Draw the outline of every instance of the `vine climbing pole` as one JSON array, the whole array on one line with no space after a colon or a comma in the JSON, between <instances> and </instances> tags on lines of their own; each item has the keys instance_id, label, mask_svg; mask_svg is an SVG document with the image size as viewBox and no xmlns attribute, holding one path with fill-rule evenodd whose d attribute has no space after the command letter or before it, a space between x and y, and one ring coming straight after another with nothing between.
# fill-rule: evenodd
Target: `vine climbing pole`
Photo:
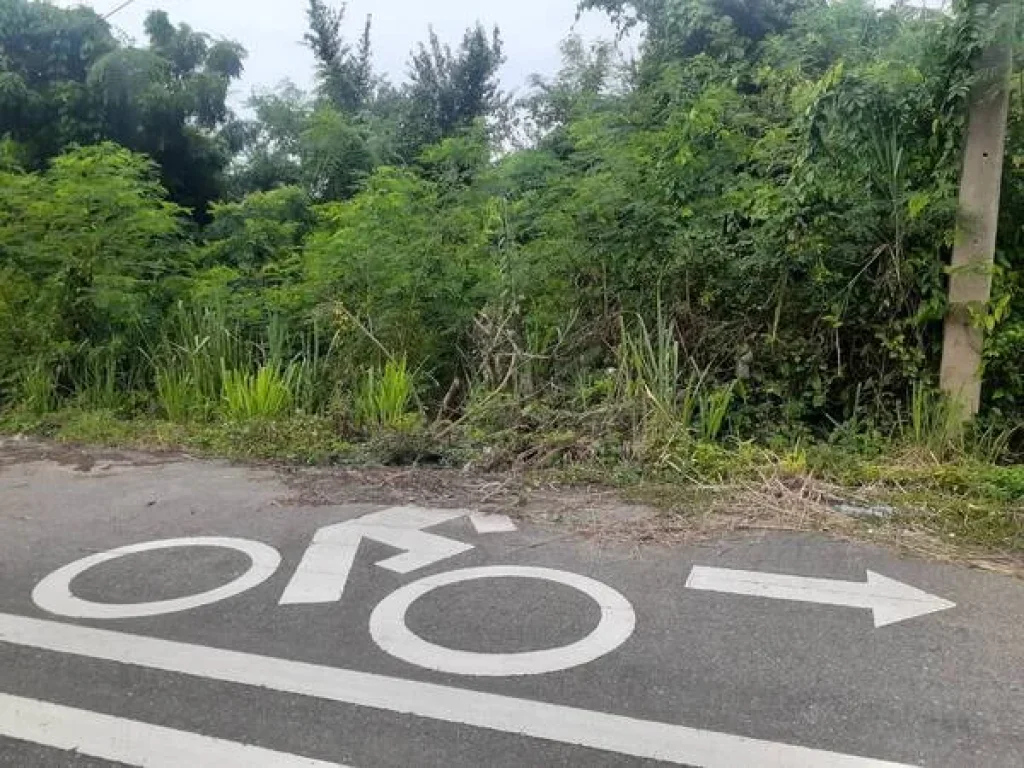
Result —
<instances>
[{"instance_id":1,"label":"vine climbing pole","mask_svg":"<svg viewBox=\"0 0 1024 768\"><path fill-rule=\"evenodd\" d=\"M950 272L948 306L945 322L940 378L941 387L958 409L964 420L973 417L980 408L983 337L983 320L990 298L996 240L1010 88L1012 73L1014 33L1017 0L1004 0L991 6L998 17L999 28L995 38L980 55L976 67L978 78L970 93L968 126L960 188L955 239Z\"/></svg>"}]
</instances>

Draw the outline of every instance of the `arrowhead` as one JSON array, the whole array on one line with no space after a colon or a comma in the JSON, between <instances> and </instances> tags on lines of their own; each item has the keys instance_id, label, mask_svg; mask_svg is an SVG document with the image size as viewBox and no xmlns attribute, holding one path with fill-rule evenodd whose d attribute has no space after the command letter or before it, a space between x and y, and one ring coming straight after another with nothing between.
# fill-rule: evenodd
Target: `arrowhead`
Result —
<instances>
[{"instance_id":1,"label":"arrowhead","mask_svg":"<svg viewBox=\"0 0 1024 768\"><path fill-rule=\"evenodd\" d=\"M898 581L867 570L867 592L871 600L875 626L880 627L954 607L954 603Z\"/></svg>"}]
</instances>

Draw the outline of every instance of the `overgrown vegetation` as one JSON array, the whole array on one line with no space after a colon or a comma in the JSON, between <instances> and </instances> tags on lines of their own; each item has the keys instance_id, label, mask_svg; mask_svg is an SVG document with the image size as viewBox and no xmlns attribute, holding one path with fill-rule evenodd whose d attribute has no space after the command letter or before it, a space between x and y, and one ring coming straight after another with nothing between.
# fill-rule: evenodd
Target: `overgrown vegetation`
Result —
<instances>
[{"instance_id":1,"label":"overgrown vegetation","mask_svg":"<svg viewBox=\"0 0 1024 768\"><path fill-rule=\"evenodd\" d=\"M341 10L310 0L308 42L317 60L318 90L310 96L292 87L254 95L244 120L225 105L228 84L242 71L243 50L152 14L144 49L120 44L96 13L24 0L0 0L0 316L0 406L6 427L118 442L186 445L237 455L470 462L487 467L544 467L603 477L722 483L764 476L811 476L906 502L934 529L988 545L1024 549L1024 485L1017 462L1024 448L1024 89L1018 76L1012 98L994 300L979 321L987 329L985 411L970 428L934 393L971 64L992 33L992 13L973 1L941 12L898 3L881 9L866 0L584 0L643 38L637 58L623 62L612 44L566 40L562 70L515 103L498 88L501 35L473 26L455 49L432 37L412 55L410 81L395 87L373 71L370 28L354 46L341 37Z\"/></svg>"}]
</instances>

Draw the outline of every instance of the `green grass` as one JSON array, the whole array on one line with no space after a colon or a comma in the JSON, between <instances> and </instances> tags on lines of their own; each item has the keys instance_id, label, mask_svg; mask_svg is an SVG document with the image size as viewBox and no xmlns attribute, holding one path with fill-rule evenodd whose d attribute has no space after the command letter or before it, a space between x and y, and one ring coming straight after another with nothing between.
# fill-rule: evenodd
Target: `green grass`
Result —
<instances>
[{"instance_id":1,"label":"green grass","mask_svg":"<svg viewBox=\"0 0 1024 768\"><path fill-rule=\"evenodd\" d=\"M42 416L10 412L0 419L0 434L31 434L66 443L148 450L184 450L201 455L242 459L277 460L292 463L315 465L368 460L365 451L341 438L335 423L323 417L296 415L274 421L234 421L177 423L161 419L145 418L124 419L114 411L67 409Z\"/></svg>"},{"instance_id":2,"label":"green grass","mask_svg":"<svg viewBox=\"0 0 1024 768\"><path fill-rule=\"evenodd\" d=\"M190 371L173 368L158 368L155 373L155 393L157 405L169 421L184 423L202 410L203 397Z\"/></svg>"},{"instance_id":3,"label":"green grass","mask_svg":"<svg viewBox=\"0 0 1024 768\"><path fill-rule=\"evenodd\" d=\"M253 407L250 416L209 421L174 421L141 417L125 419L116 411L68 407L53 413L36 414L22 408L0 417L0 432L27 432L66 442L138 448L183 449L206 455L315 464L338 462L410 463L427 458L494 469L523 468L550 478L604 483L631 490L657 486L659 496L675 502L697 489L721 500L738 489L802 488L819 489L829 498L850 499L853 503L888 504L897 509L888 530L922 531L964 551L1024 555L1024 466L1000 466L959 452L942 461L897 441L868 454L825 443L799 443L773 448L749 442L692 439L663 448L665 461L653 464L605 434L602 442L556 422L567 415L553 411L538 413L532 431L467 429L449 433L439 440L426 427L394 429L414 416L408 371L395 366L385 387L382 371L367 377L366 397L375 396L370 412L376 426L364 428L358 444L347 441L338 422L322 416L304 415L288 409ZM257 390L258 373L244 377ZM766 505L785 504L763 495ZM262 418L268 412L277 412L275 419ZM268 401L284 402L276 395Z\"/></svg>"},{"instance_id":4,"label":"green grass","mask_svg":"<svg viewBox=\"0 0 1024 768\"><path fill-rule=\"evenodd\" d=\"M56 372L53 367L41 359L23 372L18 388L21 406L30 413L39 415L49 413L56 409L58 402L56 383Z\"/></svg>"},{"instance_id":5,"label":"green grass","mask_svg":"<svg viewBox=\"0 0 1024 768\"><path fill-rule=\"evenodd\" d=\"M724 435L735 392L735 384L713 387L707 370L702 370L691 360L684 368L675 326L663 318L660 308L653 331L640 316L631 323L620 320L620 341L617 353L617 378L615 396L617 403L633 413L634 442L645 457L657 464L680 467L678 454L689 450L687 445L697 441L710 442L718 440Z\"/></svg>"},{"instance_id":6,"label":"green grass","mask_svg":"<svg viewBox=\"0 0 1024 768\"><path fill-rule=\"evenodd\" d=\"M421 420L421 415L415 407L415 379L404 358L387 361L383 369L372 367L367 370L354 395L353 413L356 425L365 430L406 430L417 426Z\"/></svg>"},{"instance_id":7,"label":"green grass","mask_svg":"<svg viewBox=\"0 0 1024 768\"><path fill-rule=\"evenodd\" d=\"M296 370L293 366L282 368L275 364L264 364L253 373L242 370L229 370L225 368L222 373L222 404L225 415L234 420L247 420L276 419L293 410L294 397L293 392Z\"/></svg>"},{"instance_id":8,"label":"green grass","mask_svg":"<svg viewBox=\"0 0 1024 768\"><path fill-rule=\"evenodd\" d=\"M252 364L252 348L244 342L240 329L233 325L223 310L216 306L197 307L179 303L164 326L164 333L148 354L156 372L167 380L183 381L188 377L195 395L193 409L205 403L215 403L222 397L223 371L248 370Z\"/></svg>"},{"instance_id":9,"label":"green grass","mask_svg":"<svg viewBox=\"0 0 1024 768\"><path fill-rule=\"evenodd\" d=\"M79 406L86 409L108 410L118 410L126 407L130 401L129 395L133 382L128 377L122 377L119 368L119 361L114 351L90 353L79 369L72 372L74 397Z\"/></svg>"}]
</instances>

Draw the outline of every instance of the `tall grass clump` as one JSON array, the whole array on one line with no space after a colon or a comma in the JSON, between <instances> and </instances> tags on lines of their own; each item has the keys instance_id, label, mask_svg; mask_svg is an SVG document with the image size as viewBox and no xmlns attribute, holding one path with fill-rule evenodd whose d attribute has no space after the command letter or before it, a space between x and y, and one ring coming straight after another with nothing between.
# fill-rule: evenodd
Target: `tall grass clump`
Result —
<instances>
[{"instance_id":1,"label":"tall grass clump","mask_svg":"<svg viewBox=\"0 0 1024 768\"><path fill-rule=\"evenodd\" d=\"M694 370L684 382L678 342L674 325L663 317L660 308L653 333L640 316L631 324L620 318L620 342L617 354L617 396L633 413L634 427L644 442L671 442L689 436L705 379L704 375Z\"/></svg>"},{"instance_id":2,"label":"tall grass clump","mask_svg":"<svg viewBox=\"0 0 1024 768\"><path fill-rule=\"evenodd\" d=\"M254 372L222 368L222 404L225 415L236 420L272 419L284 415L293 408L294 398L293 388L296 377L297 369L293 366L281 367L273 363L265 363Z\"/></svg>"},{"instance_id":3,"label":"tall grass clump","mask_svg":"<svg viewBox=\"0 0 1024 768\"><path fill-rule=\"evenodd\" d=\"M237 325L229 321L226 313L218 306L193 306L180 301L172 310L163 326L162 334L147 354L151 364L157 404L165 416L173 422L211 416L223 394L223 371L250 370L252 354Z\"/></svg>"},{"instance_id":4,"label":"tall grass clump","mask_svg":"<svg viewBox=\"0 0 1024 768\"><path fill-rule=\"evenodd\" d=\"M735 388L735 382L726 386L715 389L702 391L697 394L698 406L700 418L700 437L705 441L710 442L718 440L721 435L734 398Z\"/></svg>"},{"instance_id":5,"label":"tall grass clump","mask_svg":"<svg viewBox=\"0 0 1024 768\"><path fill-rule=\"evenodd\" d=\"M78 404L83 408L99 410L116 410L124 406L128 399L128 393L133 385L129 373L123 380L120 374L119 357L116 345L112 344L107 347L90 350L69 371L72 391Z\"/></svg>"},{"instance_id":6,"label":"tall grass clump","mask_svg":"<svg viewBox=\"0 0 1024 768\"><path fill-rule=\"evenodd\" d=\"M252 361L252 351L245 342L240 328L228 318L227 313L219 306L194 307L179 303L168 324L163 341L163 349L174 365L190 374L198 392L210 400L215 400L221 391L223 370L248 369Z\"/></svg>"},{"instance_id":7,"label":"tall grass clump","mask_svg":"<svg viewBox=\"0 0 1024 768\"><path fill-rule=\"evenodd\" d=\"M383 368L369 367L354 392L353 413L356 424L361 428L369 430L408 428L417 425L421 415L416 408L415 377L409 368L405 358L387 360Z\"/></svg>"},{"instance_id":8,"label":"tall grass clump","mask_svg":"<svg viewBox=\"0 0 1024 768\"><path fill-rule=\"evenodd\" d=\"M18 389L20 404L27 411L37 415L41 415L52 412L58 406L57 385L57 377L55 368L40 358L21 373Z\"/></svg>"},{"instance_id":9,"label":"tall grass clump","mask_svg":"<svg viewBox=\"0 0 1024 768\"><path fill-rule=\"evenodd\" d=\"M934 460L941 461L964 449L965 425L962 412L955 402L936 391L925 383L918 381L912 387L907 415L905 419L901 419L900 430L903 441L913 448L927 452Z\"/></svg>"},{"instance_id":10,"label":"tall grass clump","mask_svg":"<svg viewBox=\"0 0 1024 768\"><path fill-rule=\"evenodd\" d=\"M311 330L301 336L301 352L292 362L295 372L294 386L295 406L308 414L322 414L331 406L336 390L340 364L339 355L339 333L334 333L328 341L324 339L320 323L314 321Z\"/></svg>"},{"instance_id":11,"label":"tall grass clump","mask_svg":"<svg viewBox=\"0 0 1024 768\"><path fill-rule=\"evenodd\" d=\"M174 367L158 367L154 376L154 384L157 403L162 413L168 420L181 423L188 421L200 412L203 402L191 373L189 371Z\"/></svg>"}]
</instances>

